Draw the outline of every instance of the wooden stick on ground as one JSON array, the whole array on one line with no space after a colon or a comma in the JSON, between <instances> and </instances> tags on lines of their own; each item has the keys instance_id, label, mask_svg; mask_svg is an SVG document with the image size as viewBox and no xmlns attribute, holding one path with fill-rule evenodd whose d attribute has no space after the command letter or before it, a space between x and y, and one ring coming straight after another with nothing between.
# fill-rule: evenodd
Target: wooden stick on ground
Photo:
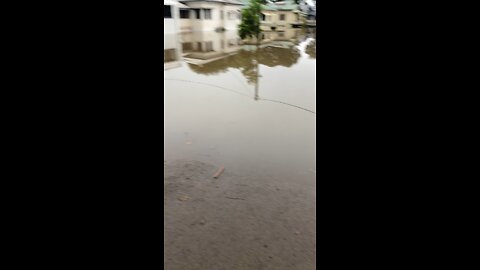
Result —
<instances>
[{"instance_id":1,"label":"wooden stick on ground","mask_svg":"<svg viewBox=\"0 0 480 270\"><path fill-rule=\"evenodd\" d=\"M225 169L223 166L221 167L220 167L218 171L213 175L213 179L214 177L215 179L219 177L223 172Z\"/></svg>"}]
</instances>

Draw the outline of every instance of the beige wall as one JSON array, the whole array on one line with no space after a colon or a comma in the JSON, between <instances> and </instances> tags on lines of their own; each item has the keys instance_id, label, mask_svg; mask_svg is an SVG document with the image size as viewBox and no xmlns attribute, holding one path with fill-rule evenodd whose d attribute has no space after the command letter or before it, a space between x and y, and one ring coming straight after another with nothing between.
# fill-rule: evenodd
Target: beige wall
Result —
<instances>
[{"instance_id":1,"label":"beige wall","mask_svg":"<svg viewBox=\"0 0 480 270\"><path fill-rule=\"evenodd\" d=\"M164 33L174 33L178 32L179 28L179 19L178 21L179 15L179 10L177 6L173 5L171 6L172 18L167 18L169 19L164 18Z\"/></svg>"},{"instance_id":2,"label":"beige wall","mask_svg":"<svg viewBox=\"0 0 480 270\"><path fill-rule=\"evenodd\" d=\"M240 6L223 5L219 3L205 3L193 2L187 4L191 9L190 13L191 19L189 20L181 20L181 28L185 31L213 31L217 28L222 27L228 30L236 30L238 25L240 21L237 16ZM192 9L211 9L211 19L204 19L205 17L204 10L201 10L200 13L201 19L196 19L195 11ZM229 18L228 12L235 12L234 18ZM221 11L225 12L224 13L223 20L221 18Z\"/></svg>"},{"instance_id":3,"label":"beige wall","mask_svg":"<svg viewBox=\"0 0 480 270\"><path fill-rule=\"evenodd\" d=\"M239 18L239 16L241 13L241 7L239 6L223 6L223 9L226 15L228 12L232 12L233 18L228 18L228 15L224 16L224 27L228 30L237 30L238 28L238 26L241 22Z\"/></svg>"},{"instance_id":4,"label":"beige wall","mask_svg":"<svg viewBox=\"0 0 480 270\"><path fill-rule=\"evenodd\" d=\"M193 21L194 15L192 10L190 9L185 9L189 11L189 19L184 19L179 17L180 27L180 32L192 31L193 27Z\"/></svg>"},{"instance_id":5,"label":"beige wall","mask_svg":"<svg viewBox=\"0 0 480 270\"><path fill-rule=\"evenodd\" d=\"M271 30L272 25L273 26L277 28L277 30L283 30L289 28L291 28L291 23L296 23L300 22L296 19L298 18L297 14L292 11L265 11L264 13L266 16L266 20L261 22L261 29L264 31ZM281 14L285 15L285 20L281 21L280 16Z\"/></svg>"}]
</instances>

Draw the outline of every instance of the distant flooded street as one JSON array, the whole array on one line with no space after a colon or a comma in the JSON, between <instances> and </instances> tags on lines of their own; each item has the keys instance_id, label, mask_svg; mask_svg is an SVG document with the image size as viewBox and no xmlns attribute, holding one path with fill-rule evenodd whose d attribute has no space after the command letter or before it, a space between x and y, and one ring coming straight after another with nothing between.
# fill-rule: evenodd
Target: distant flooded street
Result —
<instances>
[{"instance_id":1,"label":"distant flooded street","mask_svg":"<svg viewBox=\"0 0 480 270\"><path fill-rule=\"evenodd\" d=\"M281 32L264 32L260 46L243 44L235 31L165 34L164 55L164 94L165 200L165 269L278 269L315 269L315 243L316 130L315 77L316 55L316 38L314 29L306 30L296 28ZM226 169L218 179L211 177L222 166Z\"/></svg>"},{"instance_id":2,"label":"distant flooded street","mask_svg":"<svg viewBox=\"0 0 480 270\"><path fill-rule=\"evenodd\" d=\"M266 33L264 41L257 51L254 45L239 45L239 39L235 32L216 33L216 32L191 33L165 36L165 122L165 159L194 159L224 165L230 170L241 172L252 171L267 173L293 174L299 177L306 175L312 178L311 171L315 169L315 79L316 45L315 35L306 33L300 29L291 29L287 33Z\"/></svg>"}]
</instances>

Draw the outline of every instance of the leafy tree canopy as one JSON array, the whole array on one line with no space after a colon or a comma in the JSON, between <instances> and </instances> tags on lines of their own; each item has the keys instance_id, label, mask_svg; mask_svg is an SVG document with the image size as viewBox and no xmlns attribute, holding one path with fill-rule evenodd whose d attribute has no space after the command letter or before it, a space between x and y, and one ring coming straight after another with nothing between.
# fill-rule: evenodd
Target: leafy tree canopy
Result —
<instances>
[{"instance_id":1,"label":"leafy tree canopy","mask_svg":"<svg viewBox=\"0 0 480 270\"><path fill-rule=\"evenodd\" d=\"M242 10L242 20L239 26L239 30L238 30L240 38L245 39L245 38L254 37L258 38L261 32L260 25L261 0L250 0L248 7Z\"/></svg>"}]
</instances>

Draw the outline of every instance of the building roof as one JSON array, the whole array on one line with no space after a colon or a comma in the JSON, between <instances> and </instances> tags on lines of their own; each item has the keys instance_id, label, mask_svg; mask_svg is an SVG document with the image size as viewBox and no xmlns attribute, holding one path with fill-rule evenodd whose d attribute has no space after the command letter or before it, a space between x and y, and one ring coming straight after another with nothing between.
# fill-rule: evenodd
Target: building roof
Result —
<instances>
[{"instance_id":1,"label":"building roof","mask_svg":"<svg viewBox=\"0 0 480 270\"><path fill-rule=\"evenodd\" d=\"M180 0L180 1L185 3L194 2L214 2L226 4L237 5L243 5L243 3L239 0Z\"/></svg>"},{"instance_id":2,"label":"building roof","mask_svg":"<svg viewBox=\"0 0 480 270\"><path fill-rule=\"evenodd\" d=\"M177 6L181 8L189 8L188 6L184 5L181 3L175 0L164 0L164 5L168 5Z\"/></svg>"},{"instance_id":3,"label":"building roof","mask_svg":"<svg viewBox=\"0 0 480 270\"><path fill-rule=\"evenodd\" d=\"M277 10L293 10L298 9L298 4L294 4L296 3L292 0L284 0L286 1L277 2L273 4L277 7Z\"/></svg>"},{"instance_id":4,"label":"building roof","mask_svg":"<svg viewBox=\"0 0 480 270\"><path fill-rule=\"evenodd\" d=\"M297 4L292 0L282 0L284 1L274 2L276 3L268 1L266 5L262 5L262 10L273 11L283 11L294 10L298 9L299 4ZM241 0L242 4L243 2L244 7L248 7L250 0Z\"/></svg>"}]
</instances>

